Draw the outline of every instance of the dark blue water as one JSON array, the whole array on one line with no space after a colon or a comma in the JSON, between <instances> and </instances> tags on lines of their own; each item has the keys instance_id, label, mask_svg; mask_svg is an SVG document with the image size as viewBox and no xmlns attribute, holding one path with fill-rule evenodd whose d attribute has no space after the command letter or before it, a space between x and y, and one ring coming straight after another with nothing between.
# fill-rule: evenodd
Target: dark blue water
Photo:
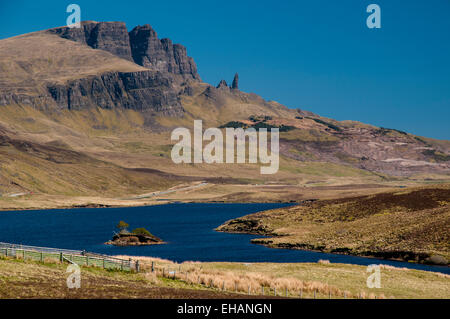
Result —
<instances>
[{"instance_id":1,"label":"dark blue water","mask_svg":"<svg viewBox=\"0 0 450 319\"><path fill-rule=\"evenodd\" d=\"M188 261L227 261L250 262L316 262L320 259L326 259L332 262L365 265L380 263L403 267L450 273L450 267L431 266L401 262L306 251L267 248L263 246L251 244L250 240L261 236L238 234L217 233L213 229L228 220L259 211L286 206L289 204L170 204L145 207L121 208L53 210L0 212L0 241L19 244L60 248L82 250L112 255L154 256L179 262ZM122 219L130 224L130 228L145 227L157 236L168 243L163 245L131 247L117 247L103 244L112 237L115 226Z\"/></svg>"}]
</instances>

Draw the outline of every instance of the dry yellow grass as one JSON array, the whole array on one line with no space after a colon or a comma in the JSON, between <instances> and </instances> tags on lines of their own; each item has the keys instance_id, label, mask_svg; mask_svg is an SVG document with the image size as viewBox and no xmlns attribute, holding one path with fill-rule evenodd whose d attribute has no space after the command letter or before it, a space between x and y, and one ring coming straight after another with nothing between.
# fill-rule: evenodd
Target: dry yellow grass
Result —
<instances>
[{"instance_id":1,"label":"dry yellow grass","mask_svg":"<svg viewBox=\"0 0 450 319\"><path fill-rule=\"evenodd\" d=\"M179 264L166 260L148 257L131 257L141 261L141 273L110 271L94 267L81 267L81 289L68 289L66 285L67 274L66 270L67 264L62 264L53 260L46 260L42 263L33 261L0 257L0 298L219 298L224 298L273 296L296 298L361 298L450 298L450 276L444 274L380 265L381 288L368 289L366 283L368 274L364 266L336 264L326 262L314 263L213 263L187 262ZM151 272L151 262L154 262L155 272Z\"/></svg>"},{"instance_id":2,"label":"dry yellow grass","mask_svg":"<svg viewBox=\"0 0 450 319\"><path fill-rule=\"evenodd\" d=\"M329 298L331 293L331 298L450 298L450 276L444 274L401 268L385 265L381 265L381 288L369 289L366 285L367 276L366 267L362 266L342 264L336 264L324 261L317 263L222 263L186 262L179 264L166 260L148 257L131 257L141 261L142 266L145 271L150 271L152 262L154 262L156 275L175 278L193 285L199 284L216 289L248 294L249 288L251 294L262 295L262 286L266 295L286 296L298 298L301 294L303 298L313 298L316 291L316 298Z\"/></svg>"},{"instance_id":3,"label":"dry yellow grass","mask_svg":"<svg viewBox=\"0 0 450 319\"><path fill-rule=\"evenodd\" d=\"M145 68L123 59L121 59L105 51L92 49L85 45L61 38L56 35L45 32L36 32L10 38L0 40L0 71L2 75L2 80L6 83L15 84L17 88L22 87L26 89L40 84L46 81L63 82L71 79L78 78L104 73L110 71L116 71L129 72L145 70Z\"/></svg>"}]
</instances>

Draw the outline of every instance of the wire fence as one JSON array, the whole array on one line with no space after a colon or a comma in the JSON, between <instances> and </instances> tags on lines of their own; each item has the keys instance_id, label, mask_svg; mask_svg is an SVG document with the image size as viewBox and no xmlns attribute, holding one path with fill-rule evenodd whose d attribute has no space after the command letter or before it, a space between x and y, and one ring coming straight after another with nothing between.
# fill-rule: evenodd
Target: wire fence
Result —
<instances>
[{"instance_id":1,"label":"wire fence","mask_svg":"<svg viewBox=\"0 0 450 319\"><path fill-rule=\"evenodd\" d=\"M61 262L70 262L82 266L90 266L101 267L107 269L113 269L127 271L135 271L139 272L139 261L128 260L84 251L32 246L24 245L20 245L0 242L0 255L18 258L29 259L42 262L49 261L53 261L57 260Z\"/></svg>"},{"instance_id":2,"label":"wire fence","mask_svg":"<svg viewBox=\"0 0 450 319\"><path fill-rule=\"evenodd\" d=\"M190 267L183 269L181 265L171 266L164 264L159 264L155 261L150 262L141 260L123 259L80 250L73 250L13 244L0 242L0 255L17 258L29 259L42 262L53 262L58 261L72 263L82 266L90 266L127 271L150 273L157 277L179 281L189 285L200 286L204 288L217 290L228 293L279 297L320 299L327 298L340 298L344 299L351 298L359 299L366 298L384 298L384 295L376 296L367 295L363 292L356 294L340 290L335 287L322 284L304 282L285 278L270 280L264 279L252 281L244 277L229 278L217 275L219 274L205 272L200 269Z\"/></svg>"}]
</instances>

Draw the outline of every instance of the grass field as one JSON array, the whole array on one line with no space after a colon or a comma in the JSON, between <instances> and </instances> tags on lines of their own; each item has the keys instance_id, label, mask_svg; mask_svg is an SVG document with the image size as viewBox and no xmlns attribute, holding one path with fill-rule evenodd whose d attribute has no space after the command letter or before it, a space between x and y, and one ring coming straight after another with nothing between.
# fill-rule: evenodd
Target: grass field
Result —
<instances>
[{"instance_id":1,"label":"grass field","mask_svg":"<svg viewBox=\"0 0 450 319\"><path fill-rule=\"evenodd\" d=\"M105 298L109 299L122 298L236 298L287 297L291 298L315 298L342 298L450 298L450 276L437 273L381 266L381 288L368 289L366 285L367 272L366 267L342 264L331 264L326 262L285 264L269 263L210 263L188 262L177 264L166 260L144 257L131 257L141 261L143 270L139 273L127 272L91 267L81 267L81 289L68 289L66 283L67 276L66 269L67 265L47 260L41 262L1 257L0 262L0 298ZM155 262L155 272L151 272L151 261ZM262 290L264 286L264 297Z\"/></svg>"}]
</instances>

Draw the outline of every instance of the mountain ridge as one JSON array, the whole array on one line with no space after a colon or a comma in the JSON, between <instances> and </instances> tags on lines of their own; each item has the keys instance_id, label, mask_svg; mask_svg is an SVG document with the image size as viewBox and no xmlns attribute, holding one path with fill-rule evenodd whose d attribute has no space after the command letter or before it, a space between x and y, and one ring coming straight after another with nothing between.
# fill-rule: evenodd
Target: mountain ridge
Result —
<instances>
[{"instance_id":1,"label":"mountain ridge","mask_svg":"<svg viewBox=\"0 0 450 319\"><path fill-rule=\"evenodd\" d=\"M107 51L117 56L134 62L137 64L152 70L182 75L196 80L200 80L195 62L192 58L187 56L186 48L180 44L173 44L171 40L167 38L159 40L157 34L149 24L141 26L137 26L128 33L125 23L121 22L105 22L85 21L81 23L81 28L60 27L47 30L48 32L56 34L63 38L67 39L87 45L95 49L99 49Z\"/></svg>"}]
</instances>

